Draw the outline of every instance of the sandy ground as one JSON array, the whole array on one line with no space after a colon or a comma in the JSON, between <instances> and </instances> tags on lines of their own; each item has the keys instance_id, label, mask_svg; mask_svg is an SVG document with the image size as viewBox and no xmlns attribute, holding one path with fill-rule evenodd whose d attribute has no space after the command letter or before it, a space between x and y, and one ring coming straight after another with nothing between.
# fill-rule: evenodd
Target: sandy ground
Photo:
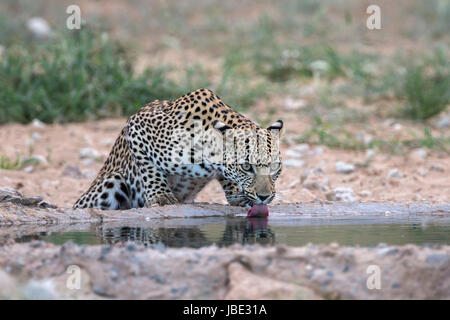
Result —
<instances>
[{"instance_id":1,"label":"sandy ground","mask_svg":"<svg viewBox=\"0 0 450 320\"><path fill-rule=\"evenodd\" d=\"M335 243L328 245L311 245L298 248L289 248L281 246L271 248L234 246L222 249L213 246L199 249L150 249L132 244L117 246L79 246L69 242L62 246L39 242L33 242L28 244L10 244L0 248L0 298L49 299L61 298L92 299L270 299L449 299L450 289L450 246L420 247L411 245L398 247L382 245L370 248L341 247ZM75 272L79 278L78 283L73 276Z\"/></svg>"},{"instance_id":2,"label":"sandy ground","mask_svg":"<svg viewBox=\"0 0 450 320\"><path fill-rule=\"evenodd\" d=\"M279 112L278 116L285 119L286 128L282 146L283 161L297 160L291 166L285 165L277 184L277 195L272 204L285 203L336 200L333 194L333 190L340 187L352 188L353 194L349 200L402 202L406 203L426 201L433 203L438 202L448 202L450 198L450 156L446 153L424 149L412 150L401 155L384 154L377 151L368 164L366 151L335 150L320 146L299 145L295 143L295 139L308 125L289 113ZM0 155L15 158L18 154L24 157L35 156L41 159L41 163L27 166L19 170L0 170L0 187L11 187L18 190L26 196L41 196L47 201L63 207L71 207L80 195L87 189L106 158L116 137L125 123L127 119L111 119L107 120L61 125L11 124L0 126ZM195 201L204 202L225 203L225 197L218 182L211 182L199 195ZM337 172L336 165L338 161L356 166L353 172L345 174ZM84 158L81 154L86 147L95 153Z\"/></svg>"}]
</instances>

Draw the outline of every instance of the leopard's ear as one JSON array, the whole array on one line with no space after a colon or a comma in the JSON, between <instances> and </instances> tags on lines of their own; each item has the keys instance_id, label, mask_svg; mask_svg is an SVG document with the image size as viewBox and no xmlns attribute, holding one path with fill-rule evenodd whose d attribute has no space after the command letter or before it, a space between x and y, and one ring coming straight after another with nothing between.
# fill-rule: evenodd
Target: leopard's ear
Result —
<instances>
[{"instance_id":1,"label":"leopard's ear","mask_svg":"<svg viewBox=\"0 0 450 320\"><path fill-rule=\"evenodd\" d=\"M279 134L280 138L284 131L283 128L283 121L281 120L277 120L266 129L269 130L273 132L275 134Z\"/></svg>"},{"instance_id":2,"label":"leopard's ear","mask_svg":"<svg viewBox=\"0 0 450 320\"><path fill-rule=\"evenodd\" d=\"M224 134L226 131L227 130L232 128L219 120L215 120L213 123L213 127L221 133Z\"/></svg>"}]
</instances>

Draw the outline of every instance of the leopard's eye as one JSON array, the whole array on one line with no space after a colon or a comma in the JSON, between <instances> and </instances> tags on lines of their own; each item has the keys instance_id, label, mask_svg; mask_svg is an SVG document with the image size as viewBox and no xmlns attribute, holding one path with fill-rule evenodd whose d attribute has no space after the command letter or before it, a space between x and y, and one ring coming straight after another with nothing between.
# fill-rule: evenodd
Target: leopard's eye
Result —
<instances>
[{"instance_id":1,"label":"leopard's eye","mask_svg":"<svg viewBox=\"0 0 450 320\"><path fill-rule=\"evenodd\" d=\"M275 162L270 165L270 170L273 172L277 171L280 168L281 164L280 162Z\"/></svg>"},{"instance_id":2,"label":"leopard's eye","mask_svg":"<svg viewBox=\"0 0 450 320\"><path fill-rule=\"evenodd\" d=\"M248 163L243 163L242 165L241 163L241 168L245 171L250 171L252 170L252 166Z\"/></svg>"}]
</instances>

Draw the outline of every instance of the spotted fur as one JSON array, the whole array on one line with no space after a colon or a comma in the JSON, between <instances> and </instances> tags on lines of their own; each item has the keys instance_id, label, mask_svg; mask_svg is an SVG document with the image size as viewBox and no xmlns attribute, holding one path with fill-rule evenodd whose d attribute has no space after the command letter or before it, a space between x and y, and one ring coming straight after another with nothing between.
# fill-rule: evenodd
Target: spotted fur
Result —
<instances>
[{"instance_id":1,"label":"spotted fur","mask_svg":"<svg viewBox=\"0 0 450 320\"><path fill-rule=\"evenodd\" d=\"M275 196L275 182L281 172L281 162L279 150L273 146L274 139L278 139L283 126L280 119L267 129L263 129L243 115L236 112L222 102L218 96L206 89L199 89L172 101L154 101L145 106L129 118L126 125L115 142L106 161L88 190L75 203L74 208L126 209L148 206L174 204L192 201L201 189L212 179L218 179L223 188L229 205L249 206L259 203L269 203ZM230 141L228 133L238 131ZM240 158L232 161L240 149ZM223 161L216 161L219 154Z\"/></svg>"}]
</instances>

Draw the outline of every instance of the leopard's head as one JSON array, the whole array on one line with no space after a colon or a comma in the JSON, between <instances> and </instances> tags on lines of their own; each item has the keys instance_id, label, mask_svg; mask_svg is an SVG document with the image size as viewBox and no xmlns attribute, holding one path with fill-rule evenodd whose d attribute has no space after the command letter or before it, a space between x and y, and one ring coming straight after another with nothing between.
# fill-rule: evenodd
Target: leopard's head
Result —
<instances>
[{"instance_id":1,"label":"leopard's head","mask_svg":"<svg viewBox=\"0 0 450 320\"><path fill-rule=\"evenodd\" d=\"M213 127L222 135L223 141L223 162L220 167L223 176L227 179L235 183L241 190L241 194L236 196L242 199L227 199L231 202L244 202L246 206L251 207L256 204L267 204L271 202L275 196L275 182L281 173L282 167L279 144L280 139L283 126L283 122L280 119L265 129L255 125L238 126L233 128L219 121L213 122Z\"/></svg>"}]
</instances>

